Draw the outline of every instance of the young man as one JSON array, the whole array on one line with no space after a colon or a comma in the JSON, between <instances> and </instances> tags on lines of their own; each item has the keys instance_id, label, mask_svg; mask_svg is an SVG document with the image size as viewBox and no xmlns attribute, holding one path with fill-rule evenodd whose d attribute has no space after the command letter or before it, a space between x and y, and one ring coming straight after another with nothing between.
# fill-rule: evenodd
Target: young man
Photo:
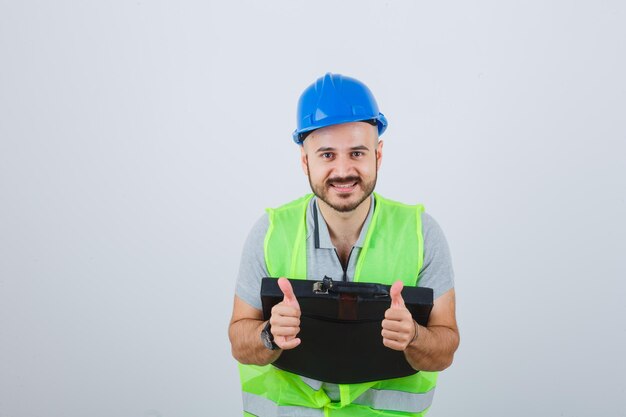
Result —
<instances>
[{"instance_id":1,"label":"young man","mask_svg":"<svg viewBox=\"0 0 626 417\"><path fill-rule=\"evenodd\" d=\"M272 210L260 219L250 233L243 252L229 333L233 355L240 363L245 416L423 416L431 405L438 371L449 367L459 343L459 337L455 316L455 298L452 267L447 243L437 223L418 206L410 206L388 200L373 192L383 154L383 142L378 139L387 127L387 121L367 86L352 78L330 73L320 78L303 92L298 105L298 127L294 133L294 141L301 146L301 165L314 193ZM403 351L408 362L418 373L406 377L356 384L333 384L296 375L271 366L284 350L292 349L307 342L299 338L300 308L289 282L281 278L278 282L285 299L273 308L270 320L263 322L260 297L260 280L266 276L317 279L326 276L349 281L376 282L391 285L391 303L381 323L381 343L390 349ZM426 327L417 324L405 306L400 293L404 285L429 287L434 289L434 306Z\"/></svg>"}]
</instances>

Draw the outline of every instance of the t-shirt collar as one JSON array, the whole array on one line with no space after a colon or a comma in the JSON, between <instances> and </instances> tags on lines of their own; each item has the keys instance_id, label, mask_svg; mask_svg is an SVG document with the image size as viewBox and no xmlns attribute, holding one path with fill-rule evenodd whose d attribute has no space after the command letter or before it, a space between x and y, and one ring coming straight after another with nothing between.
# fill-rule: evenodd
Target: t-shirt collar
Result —
<instances>
[{"instance_id":1,"label":"t-shirt collar","mask_svg":"<svg viewBox=\"0 0 626 417\"><path fill-rule=\"evenodd\" d=\"M313 197L312 202L313 209L312 211L314 228L313 233L315 248L328 249L335 249L330 237L329 230L317 203L317 197ZM359 237L354 245L354 247L362 248L364 243L365 238L375 207L375 200L374 193L371 193L370 207L365 221L361 229Z\"/></svg>"}]
</instances>

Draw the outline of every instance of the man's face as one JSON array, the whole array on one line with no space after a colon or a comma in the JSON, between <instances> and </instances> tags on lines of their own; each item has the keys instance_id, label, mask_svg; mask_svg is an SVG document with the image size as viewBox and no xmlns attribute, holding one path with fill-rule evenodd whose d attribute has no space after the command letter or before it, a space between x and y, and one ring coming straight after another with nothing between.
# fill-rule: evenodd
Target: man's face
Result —
<instances>
[{"instance_id":1,"label":"man's face","mask_svg":"<svg viewBox=\"0 0 626 417\"><path fill-rule=\"evenodd\" d=\"M303 170L308 176L312 190L317 197L334 209L340 212L349 212L355 209L370 196L374 189L377 177L377 172L382 159L382 141L378 141L377 127L364 122L354 122L330 126L316 130L306 138L301 149L301 159Z\"/></svg>"}]
</instances>

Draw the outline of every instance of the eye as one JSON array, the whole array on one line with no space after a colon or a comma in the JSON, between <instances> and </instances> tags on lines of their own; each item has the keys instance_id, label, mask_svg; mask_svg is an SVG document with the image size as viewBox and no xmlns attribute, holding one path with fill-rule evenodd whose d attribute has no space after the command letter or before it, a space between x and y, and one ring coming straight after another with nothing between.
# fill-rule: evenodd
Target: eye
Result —
<instances>
[{"instance_id":1,"label":"eye","mask_svg":"<svg viewBox=\"0 0 626 417\"><path fill-rule=\"evenodd\" d=\"M363 152L359 151L354 151L353 153L352 151L352 156L357 158L362 156L364 155Z\"/></svg>"},{"instance_id":2,"label":"eye","mask_svg":"<svg viewBox=\"0 0 626 417\"><path fill-rule=\"evenodd\" d=\"M334 155L330 152L325 152L321 154L321 157L324 159L331 159L333 156Z\"/></svg>"}]
</instances>

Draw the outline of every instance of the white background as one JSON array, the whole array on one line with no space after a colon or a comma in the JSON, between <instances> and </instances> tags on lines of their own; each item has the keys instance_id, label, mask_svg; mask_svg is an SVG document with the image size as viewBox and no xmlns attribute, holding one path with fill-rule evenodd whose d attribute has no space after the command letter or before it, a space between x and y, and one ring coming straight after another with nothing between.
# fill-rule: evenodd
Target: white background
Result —
<instances>
[{"instance_id":1,"label":"white background","mask_svg":"<svg viewBox=\"0 0 626 417\"><path fill-rule=\"evenodd\" d=\"M241 403L236 363L230 355L227 329L240 253L247 232L265 207L278 205L308 192L308 183L299 168L297 146L291 142L297 97L306 86L328 71L354 76L370 86L390 123L377 190L390 199L423 203L443 227L453 254L462 342L453 366L441 374L431 416L626 416L626 318L624 267L626 196L626 4L619 1L437 1L108 1L1 1L0 6L0 417L187 417L240 415Z\"/></svg>"}]
</instances>

